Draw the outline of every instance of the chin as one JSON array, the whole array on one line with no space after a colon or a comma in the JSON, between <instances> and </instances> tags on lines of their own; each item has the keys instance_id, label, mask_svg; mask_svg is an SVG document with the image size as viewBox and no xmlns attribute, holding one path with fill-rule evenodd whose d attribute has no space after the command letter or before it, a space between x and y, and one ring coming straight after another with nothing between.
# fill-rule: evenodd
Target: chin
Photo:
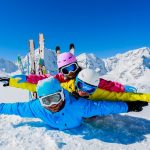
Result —
<instances>
[{"instance_id":1,"label":"chin","mask_svg":"<svg viewBox=\"0 0 150 150\"><path fill-rule=\"evenodd\" d=\"M51 111L51 112L55 112L59 111L59 108L55 108L47 107L45 108Z\"/></svg>"},{"instance_id":2,"label":"chin","mask_svg":"<svg viewBox=\"0 0 150 150\"><path fill-rule=\"evenodd\" d=\"M87 94L83 94L79 93L79 96L83 97L88 95Z\"/></svg>"},{"instance_id":3,"label":"chin","mask_svg":"<svg viewBox=\"0 0 150 150\"><path fill-rule=\"evenodd\" d=\"M75 75L68 75L67 77L71 79L75 78Z\"/></svg>"}]
</instances>

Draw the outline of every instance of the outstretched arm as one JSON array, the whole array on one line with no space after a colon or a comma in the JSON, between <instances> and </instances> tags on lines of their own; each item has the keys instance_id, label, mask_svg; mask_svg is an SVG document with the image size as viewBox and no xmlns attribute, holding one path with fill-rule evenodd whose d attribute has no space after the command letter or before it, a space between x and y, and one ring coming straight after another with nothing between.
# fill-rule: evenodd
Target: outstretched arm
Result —
<instances>
[{"instance_id":1,"label":"outstretched arm","mask_svg":"<svg viewBox=\"0 0 150 150\"><path fill-rule=\"evenodd\" d=\"M113 92L128 92L131 93L129 92L136 93L137 91L137 89L135 87L127 85L124 85L118 82L107 80L100 78L99 86L97 86L101 89L107 90Z\"/></svg>"},{"instance_id":2,"label":"outstretched arm","mask_svg":"<svg viewBox=\"0 0 150 150\"><path fill-rule=\"evenodd\" d=\"M88 117L95 116L100 115L98 116L103 116L111 114L115 114L124 113L132 111L139 112L143 110L143 107L147 106L148 104L149 103L140 101L128 102L120 102L104 101L94 102L91 101L85 102L83 100L82 104L83 102L83 109L82 107L83 113L83 117Z\"/></svg>"},{"instance_id":3,"label":"outstretched arm","mask_svg":"<svg viewBox=\"0 0 150 150\"><path fill-rule=\"evenodd\" d=\"M26 82L19 83L19 79L17 78L10 78L9 82L9 86L17 88L19 88L30 91L31 92L35 92L36 90L36 88L37 84L34 84Z\"/></svg>"},{"instance_id":4,"label":"outstretched arm","mask_svg":"<svg viewBox=\"0 0 150 150\"><path fill-rule=\"evenodd\" d=\"M102 100L106 99L104 100L117 101L139 101L137 100L141 101L150 102L150 94L146 93L148 94L144 93L134 93L118 92L112 92L105 90L97 88L97 90L91 95L90 95L89 99L94 100Z\"/></svg>"},{"instance_id":5,"label":"outstretched arm","mask_svg":"<svg viewBox=\"0 0 150 150\"><path fill-rule=\"evenodd\" d=\"M43 109L41 106L39 101L37 100L33 101L20 103L1 103L0 106L0 114L15 115L17 115L23 117L35 118L39 117L39 116L38 112Z\"/></svg>"},{"instance_id":6,"label":"outstretched arm","mask_svg":"<svg viewBox=\"0 0 150 150\"><path fill-rule=\"evenodd\" d=\"M86 118L94 116L104 116L106 115L113 114L126 113L128 111L128 107L127 103L123 102L119 102L105 101L93 101L80 98L78 99L80 100L78 100L80 104L79 109L80 107L83 116L81 117L86 117Z\"/></svg>"},{"instance_id":7,"label":"outstretched arm","mask_svg":"<svg viewBox=\"0 0 150 150\"><path fill-rule=\"evenodd\" d=\"M36 84L29 83L25 81L23 81L22 76L24 78L25 77L26 79L26 75L15 75L17 76L7 77L0 77L0 82L2 82L4 87L8 86L12 87L19 88L27 90L31 92L35 92L36 90Z\"/></svg>"},{"instance_id":8,"label":"outstretched arm","mask_svg":"<svg viewBox=\"0 0 150 150\"><path fill-rule=\"evenodd\" d=\"M102 78L100 78L99 86L97 86L101 89L107 90L113 92L125 92L125 90L124 85L123 85L120 83L112 81L109 81Z\"/></svg>"}]
</instances>

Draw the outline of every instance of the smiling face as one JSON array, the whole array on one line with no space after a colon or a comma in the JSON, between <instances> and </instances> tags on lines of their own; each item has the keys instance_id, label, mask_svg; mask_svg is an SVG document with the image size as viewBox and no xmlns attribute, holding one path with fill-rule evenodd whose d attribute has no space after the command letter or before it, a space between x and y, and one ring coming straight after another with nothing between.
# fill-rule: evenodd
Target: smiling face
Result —
<instances>
[{"instance_id":1,"label":"smiling face","mask_svg":"<svg viewBox=\"0 0 150 150\"><path fill-rule=\"evenodd\" d=\"M46 106L44 107L52 112L58 112L61 108L63 106L64 102L62 99L58 104L54 104L50 106Z\"/></svg>"},{"instance_id":2,"label":"smiling face","mask_svg":"<svg viewBox=\"0 0 150 150\"><path fill-rule=\"evenodd\" d=\"M75 72L71 72L67 75L65 76L69 79L74 79L76 77L76 73Z\"/></svg>"}]
</instances>

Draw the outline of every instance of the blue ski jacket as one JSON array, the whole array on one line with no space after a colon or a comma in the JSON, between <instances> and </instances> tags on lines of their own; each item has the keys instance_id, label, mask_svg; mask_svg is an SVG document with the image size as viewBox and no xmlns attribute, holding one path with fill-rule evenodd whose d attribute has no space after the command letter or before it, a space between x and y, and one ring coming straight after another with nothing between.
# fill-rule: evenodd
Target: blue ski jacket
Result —
<instances>
[{"instance_id":1,"label":"blue ski jacket","mask_svg":"<svg viewBox=\"0 0 150 150\"><path fill-rule=\"evenodd\" d=\"M0 114L17 115L22 117L35 118L39 118L45 122L45 123L54 128L60 129L61 130L73 128L79 126L84 118L88 118L94 116L102 116L112 114L124 113L127 112L128 108L127 104L124 102L94 101L92 101L82 98L77 99L68 93L68 91L64 90L65 98L65 106L58 112L53 113L42 106L41 105L39 99L33 100L28 102L6 103L1 103L0 106Z\"/></svg>"}]
</instances>

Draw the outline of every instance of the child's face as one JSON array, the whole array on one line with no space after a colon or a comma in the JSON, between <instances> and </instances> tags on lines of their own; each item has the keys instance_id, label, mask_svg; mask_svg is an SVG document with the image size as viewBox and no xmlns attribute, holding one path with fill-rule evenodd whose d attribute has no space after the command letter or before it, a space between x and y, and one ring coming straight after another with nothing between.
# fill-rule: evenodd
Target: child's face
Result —
<instances>
[{"instance_id":1,"label":"child's face","mask_svg":"<svg viewBox=\"0 0 150 150\"><path fill-rule=\"evenodd\" d=\"M71 72L67 75L65 76L70 79L74 79L76 75L76 73L75 72Z\"/></svg>"},{"instance_id":2,"label":"child's face","mask_svg":"<svg viewBox=\"0 0 150 150\"><path fill-rule=\"evenodd\" d=\"M58 104L54 104L48 107L48 106L46 107L44 107L52 112L58 112L63 104L65 102L61 100Z\"/></svg>"}]
</instances>

